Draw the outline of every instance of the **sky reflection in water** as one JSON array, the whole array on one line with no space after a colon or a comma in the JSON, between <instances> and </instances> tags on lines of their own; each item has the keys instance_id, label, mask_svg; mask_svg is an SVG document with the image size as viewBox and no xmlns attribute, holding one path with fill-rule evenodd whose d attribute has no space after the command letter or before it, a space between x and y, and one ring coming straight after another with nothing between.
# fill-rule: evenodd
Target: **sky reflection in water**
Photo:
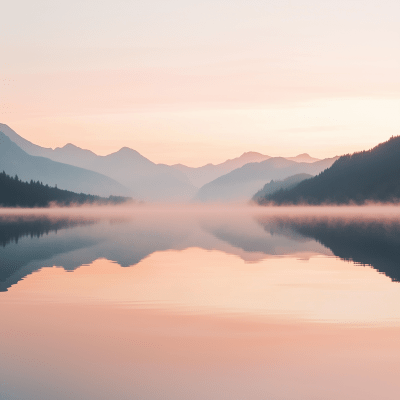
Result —
<instances>
[{"instance_id":1,"label":"sky reflection in water","mask_svg":"<svg viewBox=\"0 0 400 400\"><path fill-rule=\"evenodd\" d=\"M400 387L393 371L399 368L400 298L399 269L400 219L395 208L338 209L270 210L249 208L213 209L163 209L138 207L131 209L118 208L104 212L95 209L35 211L29 215L23 213L3 214L0 220L0 311L3 323L0 329L3 385L0 389L1 398L39 399L166 398L176 399L197 398L351 399L363 393L362 398L394 398Z\"/></svg>"},{"instance_id":2,"label":"sky reflection in water","mask_svg":"<svg viewBox=\"0 0 400 400\"><path fill-rule=\"evenodd\" d=\"M218 210L213 209L159 210L138 207L115 215L90 213L86 216L62 214L3 216L0 222L0 238L2 242L0 268L0 289L13 295L46 298L51 295L52 301L78 301L86 300L127 304L143 307L169 308L189 312L270 314L328 321L379 322L395 322L400 316L400 285L396 282L400 276L400 222L393 215L389 218L353 215L309 214L261 213L254 209Z\"/></svg>"}]
</instances>

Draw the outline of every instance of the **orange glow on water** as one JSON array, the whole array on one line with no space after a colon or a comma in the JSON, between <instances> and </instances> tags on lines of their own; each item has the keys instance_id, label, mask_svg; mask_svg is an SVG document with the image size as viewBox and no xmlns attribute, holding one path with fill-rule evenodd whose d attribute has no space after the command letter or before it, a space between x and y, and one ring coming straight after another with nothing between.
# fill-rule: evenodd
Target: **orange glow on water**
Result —
<instances>
[{"instance_id":1,"label":"orange glow on water","mask_svg":"<svg viewBox=\"0 0 400 400\"><path fill-rule=\"evenodd\" d=\"M126 400L140 398L186 400L191 399L241 399L262 400L266 398L352 400L356 398L397 400L399 390L398 371L400 367L400 284L371 267L341 260L321 244L304 237L295 236L295 230L275 229L285 217L312 226L313 221L342 221L344 225L378 220L388 228L398 219L398 207L361 207L281 208L277 209L177 207L150 207L29 210L28 222L43 214L50 220L66 219L101 220L98 224L74 225L42 238L22 238L19 244L9 244L3 249L36 249L41 241L49 246L68 242L67 238L100 238L104 241L89 241L88 247L65 253L61 260L78 260L80 252L100 251L110 245L118 253L133 249L125 261L144 246L144 254L136 264L125 268L105 258L99 258L72 271L57 266L43 267L29 274L0 294L0 376L7 385L0 386L0 394L12 398L35 400L100 399L120 398ZM274 243L255 252L238 242L224 242L223 228L237 239ZM26 210L2 211L2 216L17 220L25 215ZM165 237L178 238L159 247L157 242ZM212 232L222 233L220 240Z\"/></svg>"},{"instance_id":2,"label":"orange glow on water","mask_svg":"<svg viewBox=\"0 0 400 400\"><path fill-rule=\"evenodd\" d=\"M170 312L204 314L247 314L257 316L273 315L281 317L319 321L357 323L385 323L400 324L400 284L393 282L389 278L370 267L343 261L336 258L307 253L272 257L254 264L248 264L238 257L218 251L206 251L195 247L180 251L156 252L133 267L122 268L117 264L104 259L97 260L90 265L80 267L72 273L60 268L45 268L29 276L10 289L4 300L16 298L28 298L33 301L100 303L138 308L166 309Z\"/></svg>"}]
</instances>

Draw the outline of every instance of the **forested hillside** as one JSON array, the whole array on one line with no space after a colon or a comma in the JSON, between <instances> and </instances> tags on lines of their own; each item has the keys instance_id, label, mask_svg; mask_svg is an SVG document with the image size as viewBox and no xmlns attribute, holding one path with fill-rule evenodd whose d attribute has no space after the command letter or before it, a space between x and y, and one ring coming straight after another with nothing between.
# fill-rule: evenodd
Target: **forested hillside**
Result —
<instances>
[{"instance_id":1,"label":"forested hillside","mask_svg":"<svg viewBox=\"0 0 400 400\"><path fill-rule=\"evenodd\" d=\"M313 178L301 182L294 188L287 190L282 190L265 197L262 203L289 204L316 204L329 203L344 204L351 203L362 204L367 201L380 202L396 202L400 200L400 136L396 136L368 151L364 151L340 157L332 166Z\"/></svg>"},{"instance_id":2,"label":"forested hillside","mask_svg":"<svg viewBox=\"0 0 400 400\"><path fill-rule=\"evenodd\" d=\"M0 207L47 207L53 202L60 205L83 204L87 203L90 204L119 204L127 201L130 198L116 196L112 196L105 198L98 196L90 195L63 190L45 185L38 181L23 182L17 176L11 177L3 171L0 175Z\"/></svg>"},{"instance_id":3,"label":"forested hillside","mask_svg":"<svg viewBox=\"0 0 400 400\"><path fill-rule=\"evenodd\" d=\"M249 163L240 168L234 170L203 186L198 192L195 199L196 201L205 202L248 201L259 189L272 180L282 180L297 174L309 174L314 176L332 165L336 158L326 159L311 163L290 161L282 157L274 157L258 163Z\"/></svg>"},{"instance_id":4,"label":"forested hillside","mask_svg":"<svg viewBox=\"0 0 400 400\"><path fill-rule=\"evenodd\" d=\"M297 174L280 181L276 181L272 180L268 183L264 185L264 187L260 190L253 196L252 201L258 203L262 203L267 196L272 194L280 190L285 189L289 189L294 187L306 179L312 178L313 176L309 174Z\"/></svg>"}]
</instances>

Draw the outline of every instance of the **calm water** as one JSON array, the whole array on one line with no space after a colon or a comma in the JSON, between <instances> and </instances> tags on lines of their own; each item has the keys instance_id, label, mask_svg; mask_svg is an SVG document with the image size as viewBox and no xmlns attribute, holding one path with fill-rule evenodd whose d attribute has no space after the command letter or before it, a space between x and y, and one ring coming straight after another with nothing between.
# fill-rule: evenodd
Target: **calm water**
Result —
<instances>
[{"instance_id":1,"label":"calm water","mask_svg":"<svg viewBox=\"0 0 400 400\"><path fill-rule=\"evenodd\" d=\"M135 208L15 211L0 212L0 399L26 400L103 399L290 399L399 399L400 384L400 209L395 207L274 209L236 208L161 208L140 206Z\"/></svg>"}]
</instances>

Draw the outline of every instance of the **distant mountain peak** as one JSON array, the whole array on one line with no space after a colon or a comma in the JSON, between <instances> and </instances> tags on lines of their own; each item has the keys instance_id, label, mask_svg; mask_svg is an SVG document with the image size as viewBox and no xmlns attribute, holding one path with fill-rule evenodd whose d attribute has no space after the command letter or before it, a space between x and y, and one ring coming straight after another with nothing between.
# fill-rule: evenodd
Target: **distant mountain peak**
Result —
<instances>
[{"instance_id":1,"label":"distant mountain peak","mask_svg":"<svg viewBox=\"0 0 400 400\"><path fill-rule=\"evenodd\" d=\"M56 151L65 150L84 150L71 143L68 143L61 147L57 147L53 149Z\"/></svg>"},{"instance_id":2,"label":"distant mountain peak","mask_svg":"<svg viewBox=\"0 0 400 400\"><path fill-rule=\"evenodd\" d=\"M254 156L259 157L269 157L267 156L266 156L258 152L250 151L249 152L245 152L238 158L247 158L256 157Z\"/></svg>"},{"instance_id":3,"label":"distant mountain peak","mask_svg":"<svg viewBox=\"0 0 400 400\"><path fill-rule=\"evenodd\" d=\"M310 163L322 160L317 158L312 157L307 153L303 153L293 157L287 157L285 158L292 161L301 162L305 162Z\"/></svg>"},{"instance_id":4,"label":"distant mountain peak","mask_svg":"<svg viewBox=\"0 0 400 400\"><path fill-rule=\"evenodd\" d=\"M119 162L132 162L136 163L138 162L143 165L150 165L154 166L155 164L151 161L142 155L137 151L131 148L125 146L118 150L118 151L105 156L106 158L111 159L119 160Z\"/></svg>"},{"instance_id":5,"label":"distant mountain peak","mask_svg":"<svg viewBox=\"0 0 400 400\"><path fill-rule=\"evenodd\" d=\"M68 143L62 147L56 147L54 150L54 154L58 154L63 157L90 157L92 158L97 156L95 153L90 150L84 149L81 148L71 143ZM61 161L68 163L69 159L64 159ZM50 157L48 158L51 158L51 154Z\"/></svg>"},{"instance_id":6,"label":"distant mountain peak","mask_svg":"<svg viewBox=\"0 0 400 400\"><path fill-rule=\"evenodd\" d=\"M115 153L135 153L140 154L137 151L131 148L125 146L123 147Z\"/></svg>"},{"instance_id":7,"label":"distant mountain peak","mask_svg":"<svg viewBox=\"0 0 400 400\"><path fill-rule=\"evenodd\" d=\"M82 149L77 146L71 143L68 143L66 144L61 148L66 149L71 148L78 149Z\"/></svg>"}]
</instances>

